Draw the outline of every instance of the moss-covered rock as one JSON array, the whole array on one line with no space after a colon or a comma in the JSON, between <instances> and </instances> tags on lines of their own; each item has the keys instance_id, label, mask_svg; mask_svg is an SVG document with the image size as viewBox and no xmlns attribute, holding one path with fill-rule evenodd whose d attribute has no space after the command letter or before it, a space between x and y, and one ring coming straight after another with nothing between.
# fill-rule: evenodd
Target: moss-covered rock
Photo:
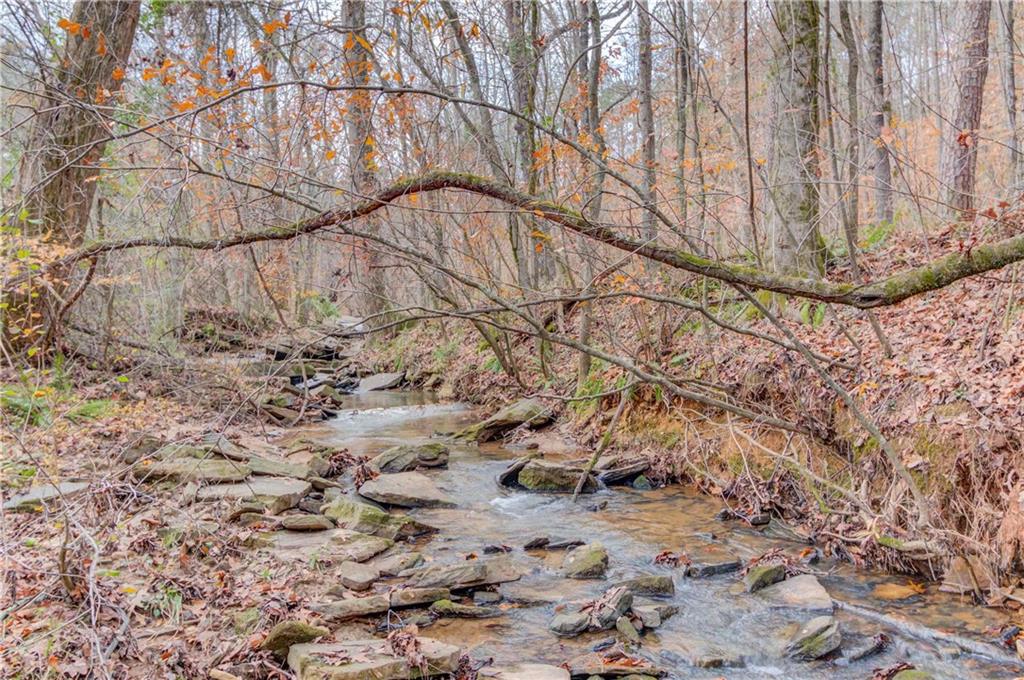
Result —
<instances>
[{"instance_id":1,"label":"moss-covered rock","mask_svg":"<svg viewBox=\"0 0 1024 680\"><path fill-rule=\"evenodd\" d=\"M540 459L534 459L527 462L518 473L517 481L519 485L531 491L556 493L572 493L583 473L583 469ZM581 490L584 493L593 493L599 488L593 476L588 474Z\"/></svg>"},{"instance_id":2,"label":"moss-covered rock","mask_svg":"<svg viewBox=\"0 0 1024 680\"><path fill-rule=\"evenodd\" d=\"M797 660L808 661L820 658L838 649L842 639L838 623L833 616L821 616L812 619L803 625L791 639L785 649L785 656Z\"/></svg>"},{"instance_id":3,"label":"moss-covered rock","mask_svg":"<svg viewBox=\"0 0 1024 680\"><path fill-rule=\"evenodd\" d=\"M340 527L393 540L428 533L436 529L414 520L405 515L393 515L384 510L366 503L355 501L341 496L321 508L322 514L334 520Z\"/></svg>"},{"instance_id":4,"label":"moss-covered rock","mask_svg":"<svg viewBox=\"0 0 1024 680\"><path fill-rule=\"evenodd\" d=\"M389 448L371 460L370 465L379 471L385 473L394 473L410 471L420 468L432 468L447 467L449 452L448 447L440 443L427 443L414 445L401 445Z\"/></svg>"},{"instance_id":5,"label":"moss-covered rock","mask_svg":"<svg viewBox=\"0 0 1024 680\"><path fill-rule=\"evenodd\" d=\"M496 439L511 429L523 425L532 428L540 427L550 422L552 418L551 410L536 399L523 399L504 408L489 418L466 428L454 435L458 438L471 441L484 442Z\"/></svg>"},{"instance_id":6,"label":"moss-covered rock","mask_svg":"<svg viewBox=\"0 0 1024 680\"><path fill-rule=\"evenodd\" d=\"M747 593L752 593L785 579L786 575L786 567L782 564L773 564L771 565L757 565L749 569L742 579Z\"/></svg>"},{"instance_id":7,"label":"moss-covered rock","mask_svg":"<svg viewBox=\"0 0 1024 680\"><path fill-rule=\"evenodd\" d=\"M270 632L261 645L261 648L282 656L287 654L290 647L297 644L307 643L329 634L329 629L297 621L284 621L277 624Z\"/></svg>"},{"instance_id":8,"label":"moss-covered rock","mask_svg":"<svg viewBox=\"0 0 1024 680\"><path fill-rule=\"evenodd\" d=\"M568 578L579 579L597 579L603 577L608 566L609 559L607 551L602 544L596 542L575 548L565 555L562 566L562 574Z\"/></svg>"}]
</instances>

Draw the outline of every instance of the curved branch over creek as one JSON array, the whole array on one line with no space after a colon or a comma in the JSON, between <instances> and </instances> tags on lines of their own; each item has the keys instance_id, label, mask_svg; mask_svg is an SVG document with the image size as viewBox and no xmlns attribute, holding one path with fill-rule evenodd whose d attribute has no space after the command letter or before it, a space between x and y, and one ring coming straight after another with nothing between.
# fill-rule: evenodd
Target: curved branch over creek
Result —
<instances>
[{"instance_id":1,"label":"curved branch over creek","mask_svg":"<svg viewBox=\"0 0 1024 680\"><path fill-rule=\"evenodd\" d=\"M366 235L345 225L368 215L403 197L418 193L457 189L492 198L610 246L682 270L741 286L865 309L893 305L912 297L947 286L959 280L998 269L1024 259L1024 234L939 257L924 265L899 272L880 280L856 284L807 279L766 272L755 267L706 258L683 251L638 241L622 236L605 226L592 222L577 211L558 204L542 200L495 181L472 175L446 171L435 171L398 181L378 193L347 208L338 208L292 224L218 239L201 240L182 237L139 238L93 243L36 270L13 277L5 284L5 291L43 273L106 253L141 247L179 248L216 251L261 242L290 239L328 229L359 237Z\"/></svg>"}]
</instances>

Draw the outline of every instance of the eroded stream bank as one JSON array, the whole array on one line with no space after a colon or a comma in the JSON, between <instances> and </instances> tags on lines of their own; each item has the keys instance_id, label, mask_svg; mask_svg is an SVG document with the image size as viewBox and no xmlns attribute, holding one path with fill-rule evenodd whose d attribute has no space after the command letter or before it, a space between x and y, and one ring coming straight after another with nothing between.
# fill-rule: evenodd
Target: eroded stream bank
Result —
<instances>
[{"instance_id":1,"label":"eroded stream bank","mask_svg":"<svg viewBox=\"0 0 1024 680\"><path fill-rule=\"evenodd\" d=\"M383 630L415 621L423 636L463 648L477 663L490 659L497 666L527 661L567 666L580 675L580 657L598 648L605 657L621 648L671 677L786 678L869 678L875 669L908 663L924 675L898 677L969 678L1014 677L1018 671L1013 664L994 661L1002 652L993 645L990 660L966 652L949 641L926 641L831 605L826 612L818 599L782 605L761 593L747 594L738 571L701 578L685 577L685 567L654 563L662 551L689 555L728 554L745 561L778 547L795 556L809 546L772 537L715 519L721 504L680 487L641 491L619 488L585 496L574 505L566 495L529 493L500 487L494 479L522 452L493 444L476 445L445 441L451 447L447 468L424 471L456 505L452 507L409 510L411 517L440 529L438 533L398 544L385 554L419 551L430 566L508 559L522 576L513 582L458 590L455 602L498 608L493 617L441 617L432 622L412 610L393 610L385 616L376 611L368 620L345 624L338 637L357 637L383 618ZM436 432L452 432L474 421L474 413L458 405L437 403L425 393L375 392L347 397L338 417L293 434L345 449L355 456L373 456L393 446L437 441ZM981 649L1004 620L997 612L974 607L959 598L914 587L899 578L861 572L826 560L805 567L834 600L905 618L915 624L978 640ZM626 641L630 632L614 628L558 637L549 627L558 614L573 614L582 603L598 599L617 583L647 574L669 578L674 591L649 598L636 594L634 606L669 605L677 611L655 629L642 632L639 647ZM568 579L560 572L566 550L527 550L523 547L537 538L603 545L609 557L606 573L599 579ZM833 615L842 639L837 650L817 661L790 659L783 650L809 621ZM884 650L857 661L851 660L881 633L892 639ZM382 579L371 590L384 592L402 583L402 579ZM608 669L601 675L625 674L629 669Z\"/></svg>"}]
</instances>

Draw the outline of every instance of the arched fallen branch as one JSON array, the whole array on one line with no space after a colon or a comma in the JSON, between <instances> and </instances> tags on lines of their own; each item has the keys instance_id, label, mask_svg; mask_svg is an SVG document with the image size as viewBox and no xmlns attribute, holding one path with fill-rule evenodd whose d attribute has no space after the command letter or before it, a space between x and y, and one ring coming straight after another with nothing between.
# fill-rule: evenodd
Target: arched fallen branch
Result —
<instances>
[{"instance_id":1,"label":"arched fallen branch","mask_svg":"<svg viewBox=\"0 0 1024 680\"><path fill-rule=\"evenodd\" d=\"M959 280L998 269L1024 259L1024 234L939 257L924 265L902 271L880 280L858 284L830 282L771 273L752 266L705 258L679 250L648 244L619 235L607 227L590 221L577 211L549 201L541 200L495 181L473 175L444 171L435 171L397 181L374 196L346 208L331 210L292 224L236 235L228 238L203 240L180 237L146 237L93 243L38 269L15 276L5 284L4 291L8 291L38 275L110 252L141 247L181 248L216 251L254 243L289 239L345 224L368 215L404 196L447 189L463 190L498 200L615 248L682 270L741 286L864 309L893 305L912 297L947 286Z\"/></svg>"}]
</instances>

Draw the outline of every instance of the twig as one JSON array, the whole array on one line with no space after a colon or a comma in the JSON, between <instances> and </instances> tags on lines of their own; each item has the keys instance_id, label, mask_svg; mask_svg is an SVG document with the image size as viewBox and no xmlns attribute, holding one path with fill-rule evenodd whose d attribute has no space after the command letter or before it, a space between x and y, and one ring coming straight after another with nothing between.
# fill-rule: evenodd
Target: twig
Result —
<instances>
[{"instance_id":1,"label":"twig","mask_svg":"<svg viewBox=\"0 0 1024 680\"><path fill-rule=\"evenodd\" d=\"M635 382L627 386L621 395L618 406L608 426L602 439L584 468L574 490L572 498L572 503L576 501L591 471L599 458L610 443L615 430L626 405L631 398Z\"/></svg>"}]
</instances>

